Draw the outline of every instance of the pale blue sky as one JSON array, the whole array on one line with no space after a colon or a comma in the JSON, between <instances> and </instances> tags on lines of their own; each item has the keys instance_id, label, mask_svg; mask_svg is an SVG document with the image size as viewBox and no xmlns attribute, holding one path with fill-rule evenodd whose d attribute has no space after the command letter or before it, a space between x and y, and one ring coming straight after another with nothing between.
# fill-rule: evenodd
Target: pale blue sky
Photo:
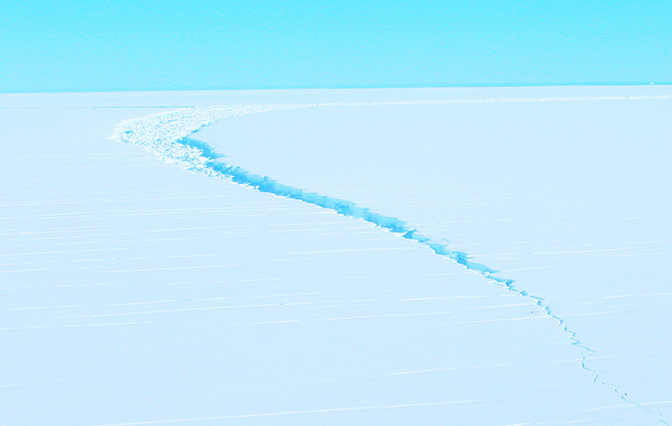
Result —
<instances>
[{"instance_id":1,"label":"pale blue sky","mask_svg":"<svg viewBox=\"0 0 672 426\"><path fill-rule=\"evenodd\" d=\"M291 88L406 87L494 85L603 84L672 83L672 0L605 1L498 0L484 1L311 1L251 0L234 2L205 0L0 1L0 92Z\"/></svg>"}]
</instances>

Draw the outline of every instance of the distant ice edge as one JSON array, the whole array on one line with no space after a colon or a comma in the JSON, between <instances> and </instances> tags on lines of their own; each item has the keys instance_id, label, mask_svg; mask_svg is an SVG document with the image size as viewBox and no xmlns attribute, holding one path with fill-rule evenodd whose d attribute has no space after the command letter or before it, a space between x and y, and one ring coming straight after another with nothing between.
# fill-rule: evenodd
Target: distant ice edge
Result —
<instances>
[{"instance_id":1,"label":"distant ice edge","mask_svg":"<svg viewBox=\"0 0 672 426\"><path fill-rule=\"evenodd\" d=\"M255 175L237 166L227 164L212 148L198 141L189 139L189 135L212 123L228 118L242 117L252 114L329 106L388 105L478 103L563 102L579 101L668 99L672 96L611 96L607 97L553 98L518 98L455 100L440 100L364 103L344 103L285 105L248 105L213 107L191 107L165 113L160 113L121 122L116 127L111 139L120 142L142 146L164 162L204 175L218 178L255 189L259 191L298 200L331 210L341 215L364 220L406 239L413 240L437 254L448 258L495 284L506 287L510 291L524 297L530 298L567 333L572 345L578 347L582 351L581 367L592 374L594 382L611 388L623 401L641 408L657 418L661 424L670 425L660 412L655 413L650 409L628 398L628 394L618 385L601 380L597 371L586 366L586 361L595 352L576 338L576 333L567 326L566 322L552 311L548 303L541 297L515 287L514 280L495 277L496 271L471 260L467 253L449 249L447 240L424 235L401 219L383 215L357 205L353 202L330 197L282 184L266 176Z\"/></svg>"}]
</instances>

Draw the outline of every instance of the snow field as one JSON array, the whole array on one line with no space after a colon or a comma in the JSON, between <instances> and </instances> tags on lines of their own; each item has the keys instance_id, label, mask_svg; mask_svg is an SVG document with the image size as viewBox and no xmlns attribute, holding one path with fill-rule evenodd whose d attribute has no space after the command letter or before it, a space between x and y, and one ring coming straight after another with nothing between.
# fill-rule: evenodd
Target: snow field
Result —
<instances>
[{"instance_id":1,"label":"snow field","mask_svg":"<svg viewBox=\"0 0 672 426\"><path fill-rule=\"evenodd\" d=\"M162 111L158 108L3 108L2 226L0 264L4 350L0 370L0 410L5 424L123 425L140 424L485 424L658 424L665 407L663 360L652 351L665 340L627 327L628 319L644 323L655 312L660 333L666 323L664 285L658 276L622 263L629 280L639 276L646 291L624 293L628 282L614 288L586 285L615 261L614 252L654 260L655 256L636 247L625 252L605 238L618 222L591 221L589 213L604 218L600 205L617 214L657 215L660 230L669 225L664 184L651 189L650 203L626 203L628 193L606 205L570 197L572 181L550 196L571 213L546 214L525 191L535 190L501 178L510 174L484 174L482 182L443 185L482 163L466 153L449 163L426 133L442 133L428 125L449 115L434 108L465 107L452 105L325 106L227 118L231 108L202 110L191 118L176 141L213 120L223 119L190 137L213 145L226 162L288 185L343 199L387 216L400 218L429 236L451 240L448 246L474 255L474 261L503 270L499 275L544 296L554 313L582 332L576 336L595 351L586 365L606 377L619 379L617 390L593 381L593 374L580 366L585 353L533 299L509 291L411 239L405 239L372 224L298 201L273 195L161 163L151 153L106 138L117 123ZM165 142L159 155L164 161L194 170L189 160L206 145L176 145L165 136L165 123L145 129ZM619 396L637 388L650 387L652 396L628 403ZM584 221L583 241L566 238L577 215ZM547 235L523 233L531 223L561 230ZM532 218L512 209L517 196L526 198ZM399 107L410 122L425 124L400 132ZM184 95L181 104L206 104L203 94ZM661 377L652 378L633 367L641 360ZM289 99L292 105L320 104L329 99ZM569 258L574 262L573 275L556 273ZM630 228L632 238L644 236L649 226ZM444 179L426 180L428 172L445 171ZM141 104L142 95L129 96L124 104ZM659 257L664 260L665 238L658 238ZM558 290L554 280L577 285ZM656 121L653 128L662 135L670 134ZM419 136L408 149L409 130ZM661 309L648 311L654 298ZM621 102L664 102L640 99ZM639 341L630 348L623 341Z\"/></svg>"}]
</instances>

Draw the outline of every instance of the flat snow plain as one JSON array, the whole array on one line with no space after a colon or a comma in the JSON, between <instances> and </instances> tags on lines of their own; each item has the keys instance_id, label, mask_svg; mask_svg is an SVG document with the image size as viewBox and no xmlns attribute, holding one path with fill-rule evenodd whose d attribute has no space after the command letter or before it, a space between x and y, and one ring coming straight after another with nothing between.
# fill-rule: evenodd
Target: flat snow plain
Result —
<instances>
[{"instance_id":1,"label":"flat snow plain","mask_svg":"<svg viewBox=\"0 0 672 426\"><path fill-rule=\"evenodd\" d=\"M0 243L0 418L2 425L430 425L663 425L672 423L671 290L667 273L672 262L672 119L672 90L669 86L614 87L282 91L0 95L0 121L2 128Z\"/></svg>"}]
</instances>

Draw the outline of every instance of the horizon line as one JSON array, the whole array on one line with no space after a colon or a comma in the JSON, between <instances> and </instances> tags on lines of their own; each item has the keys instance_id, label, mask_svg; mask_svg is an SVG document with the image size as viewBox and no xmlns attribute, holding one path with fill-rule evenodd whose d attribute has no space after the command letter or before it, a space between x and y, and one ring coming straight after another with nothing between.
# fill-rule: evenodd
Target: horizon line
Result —
<instances>
[{"instance_id":1,"label":"horizon line","mask_svg":"<svg viewBox=\"0 0 672 426\"><path fill-rule=\"evenodd\" d=\"M0 91L0 95L39 94L74 94L97 93L132 93L155 92L185 92L240 91L277 91L300 90L369 90L402 89L449 89L472 88L529 88L552 87L610 87L659 86L672 86L672 81L669 82L601 82L579 83L522 83L500 84L479 83L460 85L386 85L376 86L359 85L310 86L306 87L296 86L270 86L248 87L202 88L156 89L136 89L102 90L98 91L85 89L81 90L29 91Z\"/></svg>"}]
</instances>

